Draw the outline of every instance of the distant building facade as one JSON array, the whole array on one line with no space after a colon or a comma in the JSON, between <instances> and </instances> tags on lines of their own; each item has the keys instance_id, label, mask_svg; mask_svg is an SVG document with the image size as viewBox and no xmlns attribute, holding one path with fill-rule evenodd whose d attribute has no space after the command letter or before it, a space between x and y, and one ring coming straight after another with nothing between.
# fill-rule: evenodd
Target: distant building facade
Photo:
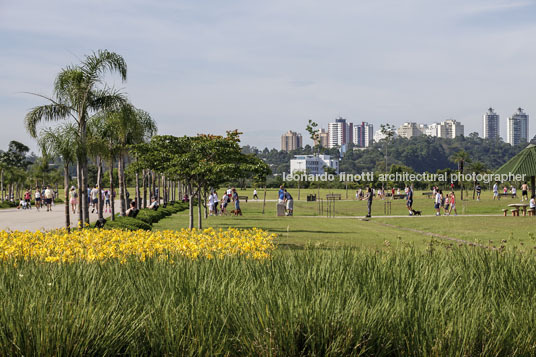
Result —
<instances>
[{"instance_id":1,"label":"distant building facade","mask_svg":"<svg viewBox=\"0 0 536 357\"><path fill-rule=\"evenodd\" d=\"M524 142L528 142L529 116L523 110L522 108L518 108L516 112L512 116L507 119L507 142L513 145L517 145Z\"/></svg>"},{"instance_id":2,"label":"distant building facade","mask_svg":"<svg viewBox=\"0 0 536 357\"><path fill-rule=\"evenodd\" d=\"M381 129L379 130L378 130L374 133L373 140L374 142L378 142L381 140L385 139L388 136L384 134ZM393 131L393 138L397 137L398 136L396 131Z\"/></svg>"},{"instance_id":3,"label":"distant building facade","mask_svg":"<svg viewBox=\"0 0 536 357\"><path fill-rule=\"evenodd\" d=\"M334 169L337 174L339 173L339 159L334 159L329 155L297 155L292 159L290 161L290 173L293 174L297 172L308 174L317 175L322 175L325 171L325 167L329 168Z\"/></svg>"},{"instance_id":4,"label":"distant building facade","mask_svg":"<svg viewBox=\"0 0 536 357\"><path fill-rule=\"evenodd\" d=\"M417 136L423 135L422 129L421 129L417 123L413 122L406 122L397 129L397 132L398 136L406 138L411 138Z\"/></svg>"},{"instance_id":5,"label":"distant building facade","mask_svg":"<svg viewBox=\"0 0 536 357\"><path fill-rule=\"evenodd\" d=\"M328 124L328 148L333 148L340 147L349 143L353 141L353 123L348 123L346 119L339 117L333 122Z\"/></svg>"},{"instance_id":6,"label":"distant building facade","mask_svg":"<svg viewBox=\"0 0 536 357\"><path fill-rule=\"evenodd\" d=\"M483 138L488 139L500 139L500 116L490 107L487 112L483 116Z\"/></svg>"},{"instance_id":7,"label":"distant building facade","mask_svg":"<svg viewBox=\"0 0 536 357\"><path fill-rule=\"evenodd\" d=\"M288 131L288 132L282 135L281 138L281 150L283 151L287 151L287 152L298 149L303 147L302 135L298 133L292 131Z\"/></svg>"},{"instance_id":8,"label":"distant building facade","mask_svg":"<svg viewBox=\"0 0 536 357\"><path fill-rule=\"evenodd\" d=\"M318 133L318 140L315 140L314 144L316 145L320 144L320 146L324 148L328 148L329 146L329 134L327 130L322 128Z\"/></svg>"},{"instance_id":9,"label":"distant building facade","mask_svg":"<svg viewBox=\"0 0 536 357\"><path fill-rule=\"evenodd\" d=\"M374 138L374 134L373 125L366 122L361 123L353 126L353 144L359 147L368 147L372 145Z\"/></svg>"}]
</instances>

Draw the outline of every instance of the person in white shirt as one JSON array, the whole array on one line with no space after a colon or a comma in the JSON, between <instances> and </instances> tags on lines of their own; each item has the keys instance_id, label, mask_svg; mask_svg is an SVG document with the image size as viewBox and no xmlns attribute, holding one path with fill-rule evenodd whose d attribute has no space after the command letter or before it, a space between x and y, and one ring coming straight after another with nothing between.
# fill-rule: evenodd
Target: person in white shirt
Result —
<instances>
[{"instance_id":1,"label":"person in white shirt","mask_svg":"<svg viewBox=\"0 0 536 357\"><path fill-rule=\"evenodd\" d=\"M213 197L213 211L216 216L218 215L218 211L219 199L216 191L214 191L212 195Z\"/></svg>"},{"instance_id":2,"label":"person in white shirt","mask_svg":"<svg viewBox=\"0 0 536 357\"><path fill-rule=\"evenodd\" d=\"M435 195L435 203L434 207L436 211L436 216L440 216L441 215L440 210L442 198L442 191L440 190L439 189Z\"/></svg>"},{"instance_id":3,"label":"person in white shirt","mask_svg":"<svg viewBox=\"0 0 536 357\"><path fill-rule=\"evenodd\" d=\"M51 208L53 196L53 191L47 186L44 193L46 208L47 206L47 212L52 210L52 206Z\"/></svg>"},{"instance_id":4,"label":"person in white shirt","mask_svg":"<svg viewBox=\"0 0 536 357\"><path fill-rule=\"evenodd\" d=\"M90 192L91 201L92 209L92 213L97 209L98 211L98 198L100 190L99 190L97 186L95 186Z\"/></svg>"},{"instance_id":5,"label":"person in white shirt","mask_svg":"<svg viewBox=\"0 0 536 357\"><path fill-rule=\"evenodd\" d=\"M257 191L258 190L254 189L253 193L253 197L256 201L258 198Z\"/></svg>"},{"instance_id":6,"label":"person in white shirt","mask_svg":"<svg viewBox=\"0 0 536 357\"><path fill-rule=\"evenodd\" d=\"M497 181L493 186L493 197L494 201L495 199L499 200L500 199L498 195L498 186Z\"/></svg>"},{"instance_id":7,"label":"person in white shirt","mask_svg":"<svg viewBox=\"0 0 536 357\"><path fill-rule=\"evenodd\" d=\"M212 216L214 212L214 197L212 193L209 196L208 201L209 215Z\"/></svg>"},{"instance_id":8,"label":"person in white shirt","mask_svg":"<svg viewBox=\"0 0 536 357\"><path fill-rule=\"evenodd\" d=\"M534 209L536 209L536 202L535 195L532 195L530 200L529 203L529 208Z\"/></svg>"}]
</instances>

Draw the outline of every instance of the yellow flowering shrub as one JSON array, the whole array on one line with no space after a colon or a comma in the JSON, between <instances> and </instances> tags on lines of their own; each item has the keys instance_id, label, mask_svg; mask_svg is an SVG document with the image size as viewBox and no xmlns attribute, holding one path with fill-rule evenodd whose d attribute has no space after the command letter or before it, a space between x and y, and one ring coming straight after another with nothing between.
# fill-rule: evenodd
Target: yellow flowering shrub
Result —
<instances>
[{"instance_id":1,"label":"yellow flowering shrub","mask_svg":"<svg viewBox=\"0 0 536 357\"><path fill-rule=\"evenodd\" d=\"M255 259L263 259L269 257L274 248L275 235L259 229L240 230L231 228L227 230L217 230L209 228L204 230L156 231L97 230L89 229L73 231L69 233L65 230L58 230L46 232L14 231L0 231L0 259L4 260L19 259L44 261L49 262L102 261L112 259L116 259L122 262L132 258L144 261L148 258L156 258L170 260L180 256L193 259L200 258L222 258L228 256L242 256Z\"/></svg>"}]
</instances>

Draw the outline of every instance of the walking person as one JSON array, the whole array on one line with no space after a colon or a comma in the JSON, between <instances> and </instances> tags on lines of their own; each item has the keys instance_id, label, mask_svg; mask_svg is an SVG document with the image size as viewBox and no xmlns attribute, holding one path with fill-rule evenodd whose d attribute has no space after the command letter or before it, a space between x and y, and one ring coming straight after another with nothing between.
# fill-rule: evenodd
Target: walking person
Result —
<instances>
[{"instance_id":1,"label":"walking person","mask_svg":"<svg viewBox=\"0 0 536 357\"><path fill-rule=\"evenodd\" d=\"M37 211L39 211L41 206L41 194L40 189L38 186L35 191L35 204Z\"/></svg>"},{"instance_id":2,"label":"walking person","mask_svg":"<svg viewBox=\"0 0 536 357\"><path fill-rule=\"evenodd\" d=\"M96 209L98 214L98 200L99 190L98 186L94 185L96 186L90 191L91 202L92 208L92 213L95 212Z\"/></svg>"},{"instance_id":3,"label":"walking person","mask_svg":"<svg viewBox=\"0 0 536 357\"><path fill-rule=\"evenodd\" d=\"M213 210L215 215L217 216L218 214L219 199L216 191L214 191L212 195L213 197Z\"/></svg>"},{"instance_id":4,"label":"walking person","mask_svg":"<svg viewBox=\"0 0 536 357\"><path fill-rule=\"evenodd\" d=\"M27 189L24 196L24 199L26 203L26 208L31 209L31 193L30 189Z\"/></svg>"},{"instance_id":5,"label":"walking person","mask_svg":"<svg viewBox=\"0 0 536 357\"><path fill-rule=\"evenodd\" d=\"M448 193L444 199L444 215L449 215L449 210L450 198Z\"/></svg>"},{"instance_id":6,"label":"walking person","mask_svg":"<svg viewBox=\"0 0 536 357\"><path fill-rule=\"evenodd\" d=\"M50 186L46 186L46 188L44 192L45 202L47 208L47 212L52 211L52 207L53 191L48 187Z\"/></svg>"},{"instance_id":7,"label":"walking person","mask_svg":"<svg viewBox=\"0 0 536 357\"><path fill-rule=\"evenodd\" d=\"M410 186L407 192L406 199L406 205L409 212L409 215L412 216L413 214L413 207L412 209L413 201L413 190Z\"/></svg>"},{"instance_id":8,"label":"walking person","mask_svg":"<svg viewBox=\"0 0 536 357\"><path fill-rule=\"evenodd\" d=\"M104 194L105 204L105 212L111 212L111 204L110 200L111 196L110 194L110 190L105 190Z\"/></svg>"},{"instance_id":9,"label":"walking person","mask_svg":"<svg viewBox=\"0 0 536 357\"><path fill-rule=\"evenodd\" d=\"M234 202L235 206L234 215L237 216L239 215L242 216L242 214L239 203L239 199L238 194L235 188L233 186L232 191L232 199Z\"/></svg>"},{"instance_id":10,"label":"walking person","mask_svg":"<svg viewBox=\"0 0 536 357\"><path fill-rule=\"evenodd\" d=\"M372 217L371 216L371 211L373 199L373 192L371 187L369 186L367 190L367 197L366 195L367 203L367 208L368 212L366 216L368 218Z\"/></svg>"},{"instance_id":11,"label":"walking person","mask_svg":"<svg viewBox=\"0 0 536 357\"><path fill-rule=\"evenodd\" d=\"M78 195L74 186L72 186L69 192L69 198L73 214L77 213L76 212L77 206L77 199Z\"/></svg>"},{"instance_id":12,"label":"walking person","mask_svg":"<svg viewBox=\"0 0 536 357\"><path fill-rule=\"evenodd\" d=\"M493 200L496 200L494 199L500 200L500 198L498 194L498 184L496 181L493 186Z\"/></svg>"},{"instance_id":13,"label":"walking person","mask_svg":"<svg viewBox=\"0 0 536 357\"><path fill-rule=\"evenodd\" d=\"M207 203L209 211L209 216L212 216L214 213L214 197L212 191L209 195L208 199L208 203Z\"/></svg>"},{"instance_id":14,"label":"walking person","mask_svg":"<svg viewBox=\"0 0 536 357\"><path fill-rule=\"evenodd\" d=\"M454 215L457 216L456 204L456 200L454 191L453 190L450 194L450 201L449 214L449 216L454 209Z\"/></svg>"},{"instance_id":15,"label":"walking person","mask_svg":"<svg viewBox=\"0 0 536 357\"><path fill-rule=\"evenodd\" d=\"M521 201L528 200L528 186L526 180L522 185L521 187L522 191L522 197Z\"/></svg>"},{"instance_id":16,"label":"walking person","mask_svg":"<svg viewBox=\"0 0 536 357\"><path fill-rule=\"evenodd\" d=\"M437 191L436 192L435 194L434 207L436 211L436 216L440 216L440 210L441 206L442 194L441 190Z\"/></svg>"},{"instance_id":17,"label":"walking person","mask_svg":"<svg viewBox=\"0 0 536 357\"><path fill-rule=\"evenodd\" d=\"M481 185L477 182L475 189L476 191L477 201L480 201L481 191Z\"/></svg>"},{"instance_id":18,"label":"walking person","mask_svg":"<svg viewBox=\"0 0 536 357\"><path fill-rule=\"evenodd\" d=\"M256 200L258 200L258 197L256 187L253 192L253 198Z\"/></svg>"}]
</instances>

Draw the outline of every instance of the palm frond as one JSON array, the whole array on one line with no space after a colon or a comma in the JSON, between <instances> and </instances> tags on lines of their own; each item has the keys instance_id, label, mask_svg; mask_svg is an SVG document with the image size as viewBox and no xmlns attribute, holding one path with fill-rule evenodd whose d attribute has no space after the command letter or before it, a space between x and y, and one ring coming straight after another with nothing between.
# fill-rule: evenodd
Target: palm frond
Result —
<instances>
[{"instance_id":1,"label":"palm frond","mask_svg":"<svg viewBox=\"0 0 536 357\"><path fill-rule=\"evenodd\" d=\"M52 103L50 104L44 105L32 108L32 110L26 115L25 120L25 127L32 137L37 137L37 125L42 121L55 121L62 120L66 118L71 115L71 110L73 110L69 106L57 103Z\"/></svg>"}]
</instances>

